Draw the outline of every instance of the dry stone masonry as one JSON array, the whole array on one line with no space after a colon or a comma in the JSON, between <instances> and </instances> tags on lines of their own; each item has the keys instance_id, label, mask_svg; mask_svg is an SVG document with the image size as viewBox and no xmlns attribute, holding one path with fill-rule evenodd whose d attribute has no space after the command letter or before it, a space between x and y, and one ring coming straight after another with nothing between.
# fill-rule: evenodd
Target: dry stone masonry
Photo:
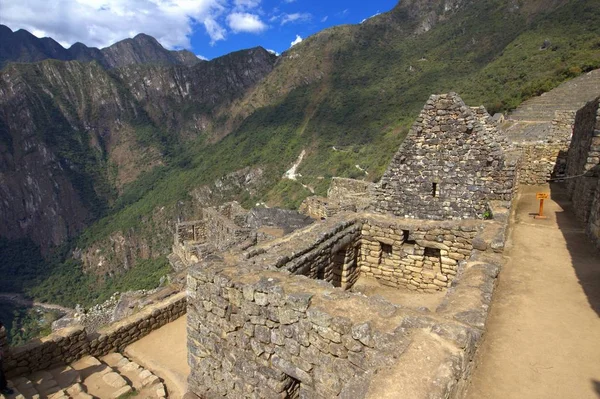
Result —
<instances>
[{"instance_id":1,"label":"dry stone masonry","mask_svg":"<svg viewBox=\"0 0 600 399\"><path fill-rule=\"evenodd\" d=\"M373 218L363 223L361 238L359 243L360 253L359 267L362 274L376 278L385 285L407 288L414 291L430 292L442 290L449 287L457 274L459 261L468 260L473 248L472 241L477 232L478 223L429 222L406 220L385 221L378 218Z\"/></svg>"},{"instance_id":2,"label":"dry stone masonry","mask_svg":"<svg viewBox=\"0 0 600 399\"><path fill-rule=\"evenodd\" d=\"M188 380L190 392L201 398L377 398L386 393L414 398L444 398L460 396L468 379L474 354L482 334L499 268L506 233L508 208L516 178L516 159L505 154L508 145L483 107L468 108L455 93L431 97L379 185L335 178L327 198L311 197L300 210L320 221L282 237L244 248L236 247L221 256L209 256L190 268L188 276L188 345L191 374ZM353 286L362 279L373 279L402 295L440 295L440 302L431 309L353 291ZM493 210L495 220L483 220L483 214ZM424 349L433 356L422 357Z\"/></svg>"},{"instance_id":3,"label":"dry stone masonry","mask_svg":"<svg viewBox=\"0 0 600 399\"><path fill-rule=\"evenodd\" d=\"M120 350L144 336L168 323L173 321L185 314L186 310L186 293L178 293L158 303L147 307L135 314L100 330L96 333L89 333L81 326L70 327L54 332L48 336L33 341L23 346L11 348L8 352L8 356L4 363L5 370L9 377L20 376L70 363L87 355L102 356Z\"/></svg>"},{"instance_id":4,"label":"dry stone masonry","mask_svg":"<svg viewBox=\"0 0 600 399\"><path fill-rule=\"evenodd\" d=\"M591 239L600 247L600 138L600 97L589 103L578 111L576 115L573 136L568 152L566 167L568 177L567 184L567 189L573 203L573 208L577 217L586 227L587 232Z\"/></svg>"},{"instance_id":5,"label":"dry stone masonry","mask_svg":"<svg viewBox=\"0 0 600 399\"><path fill-rule=\"evenodd\" d=\"M516 176L516 164L505 157L506 140L496 128L488 123L491 119L483 107L475 109L466 106L456 93L432 95L390 164L375 192L376 210L383 213L391 213L397 216L424 219L464 219L481 217L488 211L487 203L492 200L510 200Z\"/></svg>"},{"instance_id":6,"label":"dry stone masonry","mask_svg":"<svg viewBox=\"0 0 600 399\"><path fill-rule=\"evenodd\" d=\"M341 212L348 211L359 212L368 209L371 205L372 199L370 194L373 187L373 183L351 179L334 177L327 192L327 198L316 196L312 196L305 199L299 208L299 212L312 218L317 220L329 217Z\"/></svg>"},{"instance_id":7,"label":"dry stone masonry","mask_svg":"<svg viewBox=\"0 0 600 399\"><path fill-rule=\"evenodd\" d=\"M469 372L469 363L482 330L501 255L493 250L493 240L503 241L505 225L491 221L447 222L390 220L377 214L341 214L275 241L241 252L233 252L221 259L211 258L192 268L188 276L188 343L191 372L188 387L201 398L245 397L366 398L383 373L392 379L406 373L415 373L413 365L402 356L413 345L437 345L440 339L447 341L442 358L424 365L432 377L430 389L449 394L459 389ZM408 239L426 248L421 255L412 255L424 264L407 274L412 279L421 279L423 289L447 290L446 297L435 314L392 304L380 297L369 297L348 291L358 274L362 273L362 245L367 242L387 242L393 248L402 248L404 241L403 229L409 229ZM453 244L462 244L463 256ZM425 277L439 284L426 285ZM398 263L392 270L402 270L404 265ZM482 250L472 249L472 241ZM436 274L428 274L429 267ZM369 269L384 267L372 265Z\"/></svg>"}]
</instances>

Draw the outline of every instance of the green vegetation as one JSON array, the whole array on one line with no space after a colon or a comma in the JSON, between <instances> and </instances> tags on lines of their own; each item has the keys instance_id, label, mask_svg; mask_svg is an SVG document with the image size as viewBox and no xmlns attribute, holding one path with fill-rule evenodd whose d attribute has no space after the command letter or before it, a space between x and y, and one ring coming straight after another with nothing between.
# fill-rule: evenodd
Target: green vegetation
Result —
<instances>
[{"instance_id":1,"label":"green vegetation","mask_svg":"<svg viewBox=\"0 0 600 399\"><path fill-rule=\"evenodd\" d=\"M162 257L154 259L140 259L132 268L117 276L101 276L83 273L80 261L69 257L69 243L58 249L51 255L44 260L35 244L28 240L18 240L12 241L0 238L0 292L18 293L45 302L55 303L70 307L74 307L78 303L84 306L89 306L106 300L116 291L123 292L131 290L152 289L157 287L161 278L170 273L170 267L166 258ZM25 318L23 314L18 318Z\"/></svg>"},{"instance_id":2,"label":"green vegetation","mask_svg":"<svg viewBox=\"0 0 600 399\"><path fill-rule=\"evenodd\" d=\"M97 276L93 274L83 274L80 262L70 259L51 266L52 274L32 288L27 290L27 294L44 302L51 302L73 307L78 303L84 306L88 306L105 301L115 292L123 292L131 290L152 289L158 287L160 279L170 273L170 267L166 258L162 257L156 259L140 260L130 269L117 276Z\"/></svg>"},{"instance_id":3,"label":"green vegetation","mask_svg":"<svg viewBox=\"0 0 600 399\"><path fill-rule=\"evenodd\" d=\"M0 302L0 318L7 329L9 342L11 346L23 345L32 339L45 336L51 333L51 324L61 316L58 311L49 311L39 308L35 308L25 307L6 302Z\"/></svg>"},{"instance_id":4,"label":"green vegetation","mask_svg":"<svg viewBox=\"0 0 600 399\"><path fill-rule=\"evenodd\" d=\"M140 105L116 79L114 84L123 104L135 104L137 112L128 112L126 120L133 129L139 146L159 149L164 164L140 175L137 180L125 186L118 198L111 184L106 154L88 145L83 133L75 132L65 118L56 114L68 108L66 99L59 108L52 104L42 105L48 111L46 138L64 159L75 165L72 178L95 211L98 220L67 248L88 248L93 244L110 253L109 236L118 231L127 232L149 243L156 252L165 253L171 244L167 222L181 215L181 209L192 208L190 191L244 167L259 167L265 172L256 196L244 191L233 196L247 207L260 201L295 209L312 190L323 196L333 175L377 181L401 143L418 112L431 93L455 91L470 105L484 104L491 113L512 109L525 99L551 89L563 81L600 66L600 2L592 0L570 1L557 8L537 9L539 1L523 1L519 10L503 0L473 1L426 33L413 35L416 25L408 20L402 4L387 14L370 19L361 25L337 27L309 38L289 51L299 57L282 57L277 67L259 86L263 107L243 99L253 111L243 120L232 122L226 112L212 120L213 126L200 137L183 140L168 127L151 122L152 104ZM36 298L71 305L77 302L89 304L107 297L111 291L151 287L168 270L165 259L141 261L121 276L97 276L82 273L79 262L69 258L67 250L57 252L56 261L35 261L27 268L17 253L26 253L29 244L21 243L14 247L14 264L30 269L21 282L9 282ZM173 103L173 113L181 112L182 118L198 113L214 118L215 109L203 103L179 105ZM299 169L299 181L280 180L304 148L308 154ZM209 138L231 125L235 127L229 135L215 143ZM0 145L8 143L0 125ZM102 118L100 110L92 110L98 120Z\"/></svg>"}]
</instances>

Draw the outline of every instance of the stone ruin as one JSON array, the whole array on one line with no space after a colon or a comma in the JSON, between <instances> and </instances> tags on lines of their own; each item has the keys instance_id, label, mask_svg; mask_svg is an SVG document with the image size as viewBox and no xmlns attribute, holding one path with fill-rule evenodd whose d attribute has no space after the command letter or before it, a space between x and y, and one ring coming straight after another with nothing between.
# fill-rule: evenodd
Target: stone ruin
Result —
<instances>
[{"instance_id":1,"label":"stone ruin","mask_svg":"<svg viewBox=\"0 0 600 399\"><path fill-rule=\"evenodd\" d=\"M230 397L295 398L374 398L401 393L410 398L457 396L464 388L471 369L473 357L483 331L505 240L508 208L516 180L516 161L506 153L507 145L484 108L468 108L455 93L431 97L379 185L335 178L329 193L333 198L312 197L303 204L302 211L320 221L281 237L211 255L190 268L187 279L188 305L188 358L192 371L188 381L190 392L202 398ZM486 211L496 219L483 220Z\"/></svg>"},{"instance_id":2,"label":"stone ruin","mask_svg":"<svg viewBox=\"0 0 600 399\"><path fill-rule=\"evenodd\" d=\"M444 220L482 217L490 200L511 200L516 171L514 162L508 162L505 156L505 150L508 146L505 137L487 120L491 119L483 107L474 109L466 106L456 93L431 96L382 178L375 192L375 210L383 213L387 212L403 217Z\"/></svg>"},{"instance_id":3,"label":"stone ruin","mask_svg":"<svg viewBox=\"0 0 600 399\"><path fill-rule=\"evenodd\" d=\"M175 271L186 271L189 266L210 255L235 248L245 249L258 243L276 238L313 223L312 219L295 211L273 208L257 208L247 211L234 201L218 207L206 208L202 209L202 217L198 220L178 223L174 237L174 243L169 260Z\"/></svg>"},{"instance_id":4,"label":"stone ruin","mask_svg":"<svg viewBox=\"0 0 600 399\"><path fill-rule=\"evenodd\" d=\"M577 218L586 228L586 232L595 245L600 249L600 96L594 100L589 102L576 113L572 138L566 159L567 191L573 203L573 209Z\"/></svg>"},{"instance_id":5,"label":"stone ruin","mask_svg":"<svg viewBox=\"0 0 600 399\"><path fill-rule=\"evenodd\" d=\"M6 365L10 376L18 376L78 359L87 355L104 355L118 350L187 312L188 326L189 397L212 398L260 397L265 398L378 398L382 397L439 398L462 397L483 332L502 258L507 228L510 202L516 186L533 176L546 176L552 168L545 166L539 174L530 155L546 149L527 151L503 138L504 133L482 107L470 108L454 93L431 97L404 144L394 158L380 184L334 178L327 198L311 197L300 208L316 221L291 211L265 209L246 211L235 202L204 210L201 220L178 224L171 260L187 277L187 292L170 296L93 334L81 327L64 329L23 347L11 348ZM579 219L585 223L589 236L600 246L600 98L575 113L571 139L559 163L553 142L549 144L555 164L560 164L566 175L579 177L566 182ZM0 345L7 346L5 330L0 330Z\"/></svg>"}]
</instances>

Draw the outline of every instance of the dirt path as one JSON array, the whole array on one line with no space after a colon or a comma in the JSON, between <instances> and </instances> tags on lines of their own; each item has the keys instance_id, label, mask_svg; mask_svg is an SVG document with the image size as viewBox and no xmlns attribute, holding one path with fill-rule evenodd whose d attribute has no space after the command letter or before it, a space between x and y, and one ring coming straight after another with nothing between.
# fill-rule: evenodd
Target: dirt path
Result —
<instances>
[{"instance_id":1,"label":"dirt path","mask_svg":"<svg viewBox=\"0 0 600 399\"><path fill-rule=\"evenodd\" d=\"M479 366L474 370L467 398L472 399L492 398L505 399L515 398L540 399L558 398L571 399L600 398L600 254L586 237L582 228L575 220L561 187L521 187L512 222L510 237L506 253L508 259L499 277L499 284L494 297L484 343L479 354ZM552 192L552 200L546 200L547 220L534 220L531 214L537 212L538 202L535 198L535 191Z\"/></svg>"},{"instance_id":2,"label":"dirt path","mask_svg":"<svg viewBox=\"0 0 600 399\"><path fill-rule=\"evenodd\" d=\"M126 356L163 379L169 393L169 398L179 399L187 392L187 378L190 371L187 361L187 347L186 316L182 316L177 320L162 327L136 342L128 346L124 351Z\"/></svg>"}]
</instances>

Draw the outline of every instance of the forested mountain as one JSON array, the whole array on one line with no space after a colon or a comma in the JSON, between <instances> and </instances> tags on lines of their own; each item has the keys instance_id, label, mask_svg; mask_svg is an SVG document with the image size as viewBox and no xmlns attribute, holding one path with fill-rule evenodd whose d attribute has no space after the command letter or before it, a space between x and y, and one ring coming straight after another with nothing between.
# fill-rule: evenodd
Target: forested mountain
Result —
<instances>
[{"instance_id":1,"label":"forested mountain","mask_svg":"<svg viewBox=\"0 0 600 399\"><path fill-rule=\"evenodd\" d=\"M104 61L85 55L62 58L52 43L44 41L46 56L70 61L11 58L0 72L0 212L3 253L12 254L0 264L12 279L0 281L0 290L21 289L38 298L66 303L95 301L112 290L125 288L121 282L137 280L130 276L152 276L147 283L166 269L164 256L170 251L173 224L179 219L194 219L201 207L235 198L249 208L259 202L293 208L312 191L323 194L332 175L378 180L430 93L457 91L469 105L484 104L491 113L511 109L525 99L550 89L560 82L600 66L600 2L591 0L513 0L403 0L392 10L358 24L329 28L290 48L278 58L259 47L190 66L171 53L138 50L135 44L156 42L151 38L137 36L100 51ZM299 168L300 177L296 182L281 177L304 149L307 154ZM41 245L45 258L23 272L23 256ZM121 56L111 59L111 47Z\"/></svg>"}]
</instances>

